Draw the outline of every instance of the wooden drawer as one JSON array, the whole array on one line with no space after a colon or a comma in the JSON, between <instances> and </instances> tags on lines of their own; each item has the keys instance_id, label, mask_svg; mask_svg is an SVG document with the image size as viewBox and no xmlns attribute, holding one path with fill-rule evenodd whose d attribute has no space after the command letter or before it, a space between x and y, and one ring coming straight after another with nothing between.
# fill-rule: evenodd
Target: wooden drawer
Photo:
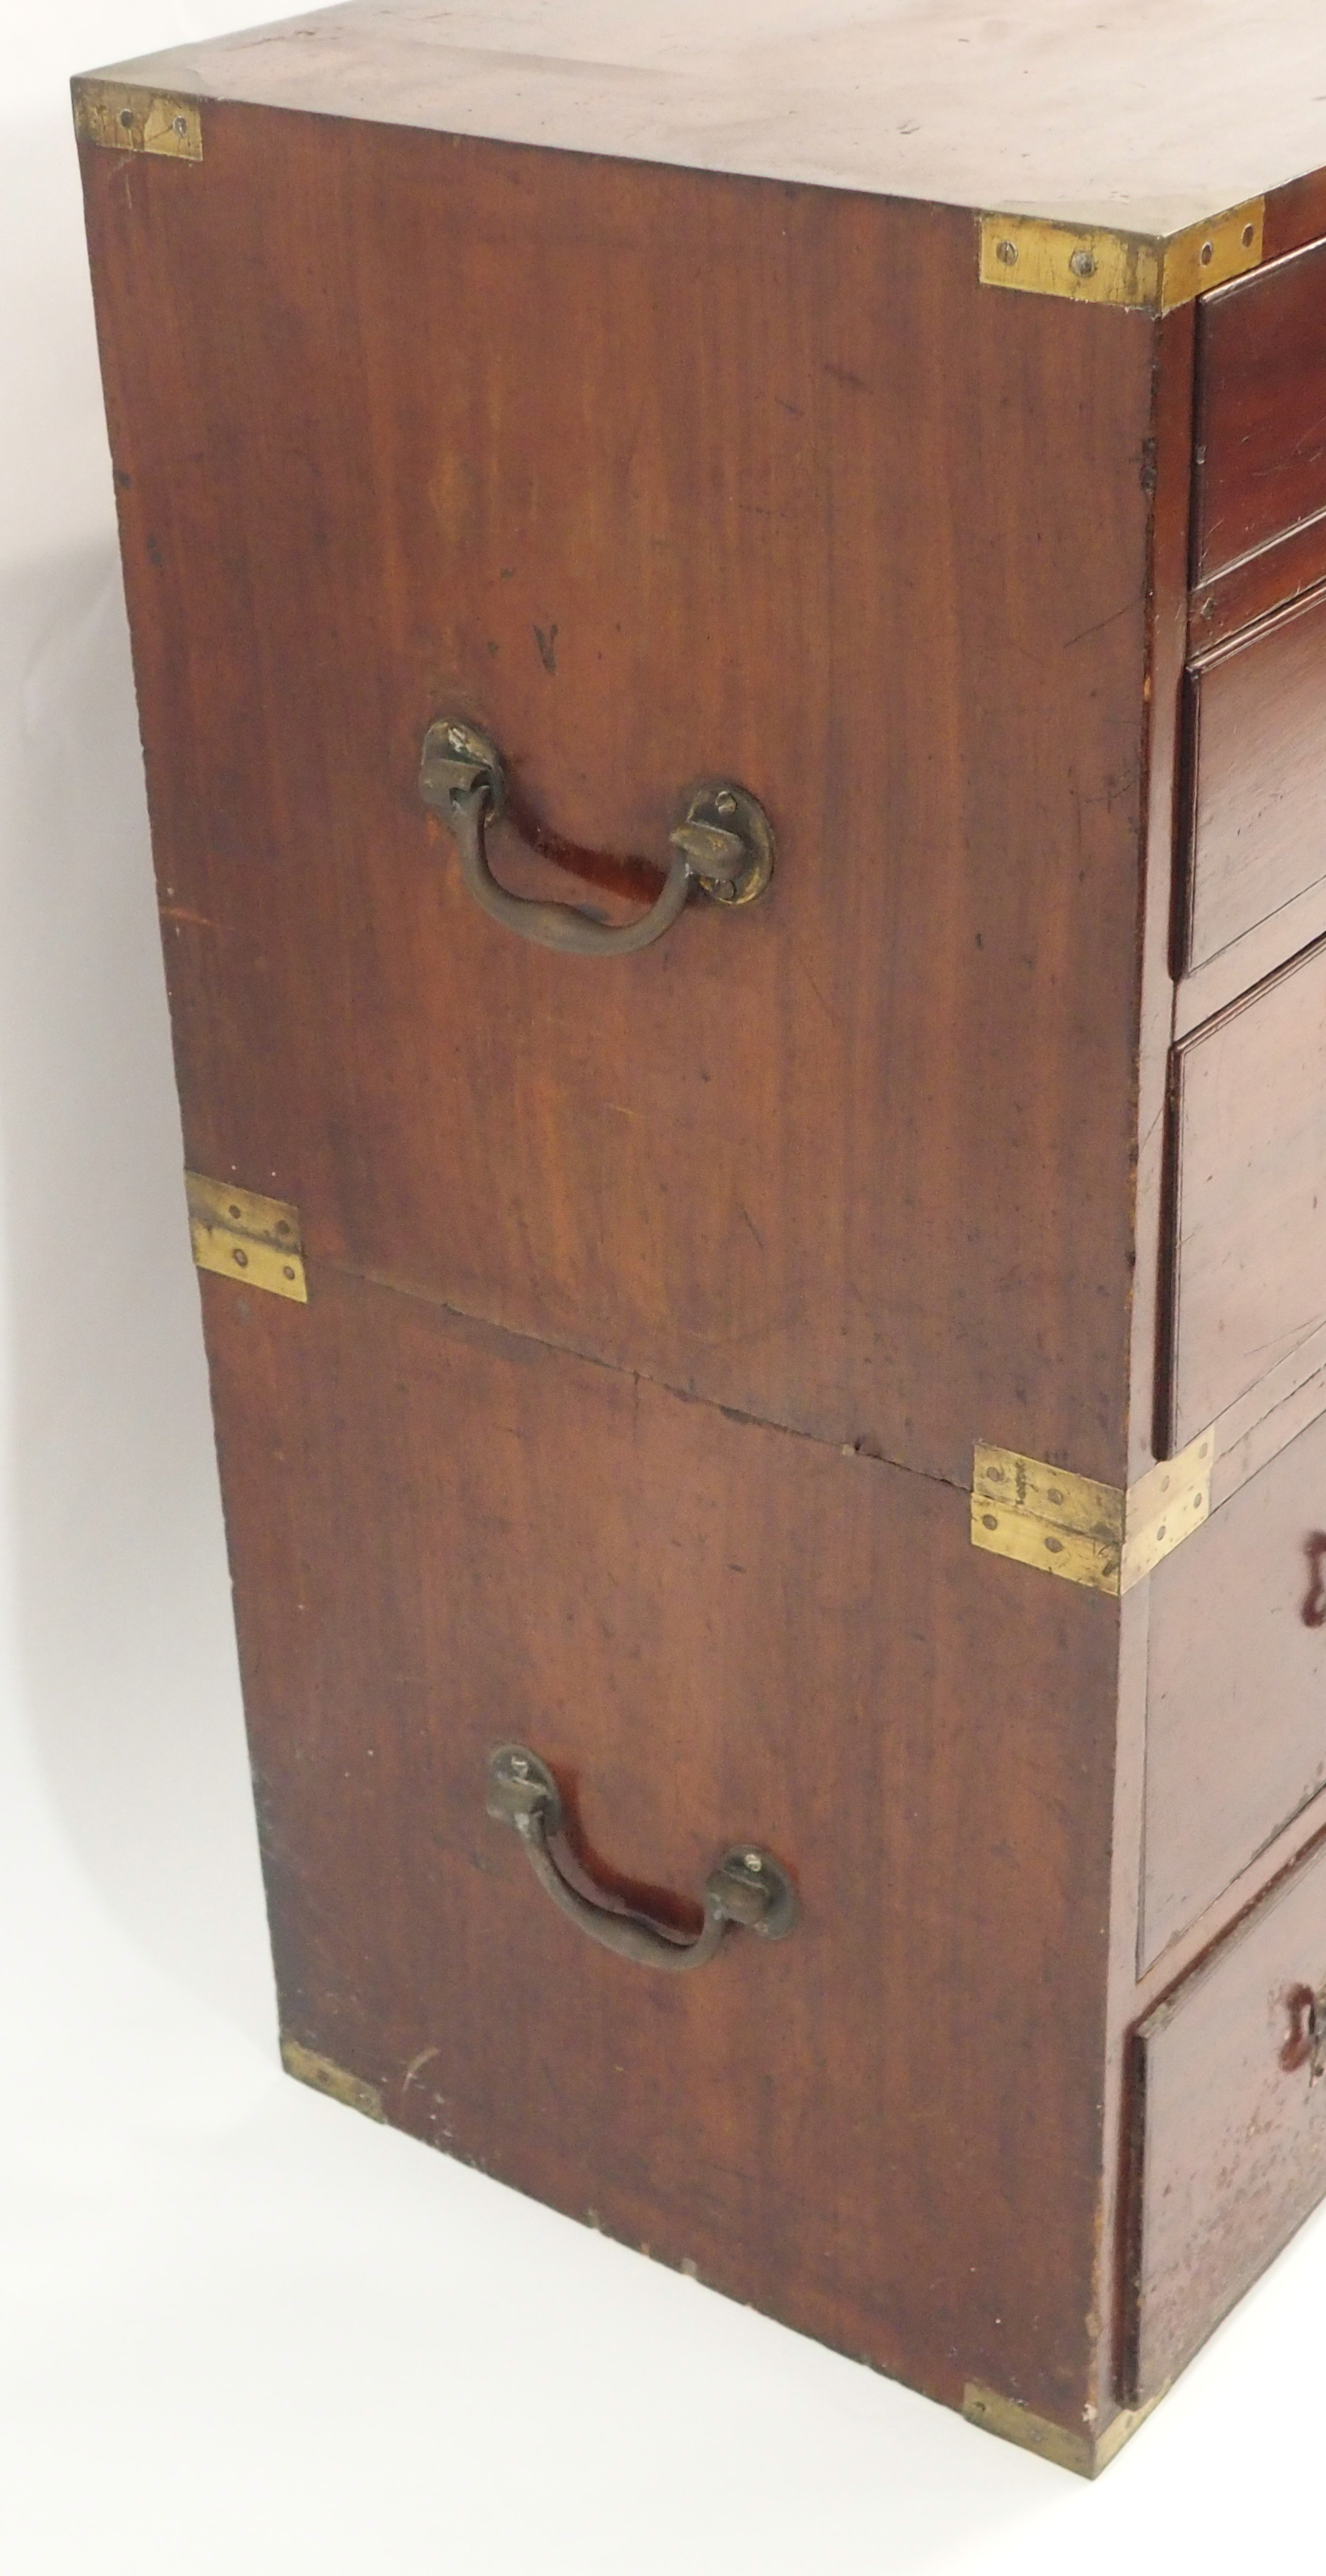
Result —
<instances>
[{"instance_id":1,"label":"wooden drawer","mask_svg":"<svg viewBox=\"0 0 1326 2576\"><path fill-rule=\"evenodd\" d=\"M1193 526L1193 580L1198 584L1292 532L1326 508L1326 243L1320 243L1204 297L1198 304L1197 444Z\"/></svg>"},{"instance_id":2,"label":"wooden drawer","mask_svg":"<svg viewBox=\"0 0 1326 2576\"><path fill-rule=\"evenodd\" d=\"M1141 1965L1147 1965L1196 1918L1326 1782L1326 1420L1324 1416L1230 1498L1151 1578Z\"/></svg>"},{"instance_id":3,"label":"wooden drawer","mask_svg":"<svg viewBox=\"0 0 1326 2576\"><path fill-rule=\"evenodd\" d=\"M1133 2040L1134 2133L1126 2397L1136 2405L1156 2396L1293 2233L1326 2187L1326 2084L1317 2079L1321 2043L1314 2050L1312 2000L1326 1982L1326 1846L1319 1844L1147 2018Z\"/></svg>"},{"instance_id":4,"label":"wooden drawer","mask_svg":"<svg viewBox=\"0 0 1326 2576\"><path fill-rule=\"evenodd\" d=\"M1322 942L1175 1048L1171 1105L1170 1318L1167 1402L1169 1443L1179 1450L1302 1343L1326 1316L1326 941Z\"/></svg>"},{"instance_id":5,"label":"wooden drawer","mask_svg":"<svg viewBox=\"0 0 1326 2576\"><path fill-rule=\"evenodd\" d=\"M1187 800L1187 861L1178 961L1180 972L1198 968L1326 878L1326 590L1319 590L1282 616L1232 643L1191 670L1188 683Z\"/></svg>"}]
</instances>

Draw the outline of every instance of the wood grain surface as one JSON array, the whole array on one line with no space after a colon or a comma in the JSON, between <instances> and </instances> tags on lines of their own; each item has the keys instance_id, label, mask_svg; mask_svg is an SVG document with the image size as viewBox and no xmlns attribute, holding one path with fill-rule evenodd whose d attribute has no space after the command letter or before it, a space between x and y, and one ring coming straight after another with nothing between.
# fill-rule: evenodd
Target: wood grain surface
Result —
<instances>
[{"instance_id":1,"label":"wood grain surface","mask_svg":"<svg viewBox=\"0 0 1326 2576\"><path fill-rule=\"evenodd\" d=\"M967 1482L975 1436L1125 1481L1152 327L1145 317L978 289L966 217L929 208L489 146L311 116L212 108L202 165L84 156L189 1163L296 1201L311 1252L737 1408ZM733 774L768 805L780 843L773 893L748 916L692 907L666 942L624 962L550 957L482 917L463 890L451 837L419 805L415 770L426 724L458 708L495 733L533 817L586 849L661 859L679 793L697 774Z\"/></svg>"},{"instance_id":2,"label":"wood grain surface","mask_svg":"<svg viewBox=\"0 0 1326 2576\"><path fill-rule=\"evenodd\" d=\"M1263 437L1276 535L1311 481L1310 348L1255 407L1244 306L1207 325L980 289L967 211L374 123L347 69L355 12L309 24L308 77L342 82L334 114L207 101L201 163L84 149L84 169L188 1162L299 1207L312 1301L303 1309L202 1283L284 2028L425 2138L956 2404L974 2381L1081 2438L1118 2404L1124 2126L1142 1871L1148 1943L1182 1938L1317 1775L1297 1692L1315 1687L1315 1634L1285 1630L1285 1549L1303 1573L1308 1449L1228 1502L1200 1539L1215 1578L1160 1568L1147 1684L1148 1596L1120 1605L970 1548L966 1491L976 1437L1124 1486L1149 1464L1158 1339L1174 1446L1287 1370L1322 1322L1326 945L1184 1040L1166 1122L1175 751L1188 623L1188 462L1195 349L1209 424L1197 558L1214 579ZM661 945L624 961L554 957L480 914L416 782L424 729L449 712L490 730L509 764L516 819L492 836L503 881L629 919L650 896L687 786L726 774L768 807L779 848L769 901L732 918L695 902ZM1201 672L1193 953L1234 956L1306 901L1313 611ZM655 1978L595 1948L554 1912L483 1800L488 1751L515 1736L553 1763L582 1880L685 1925L718 1851L749 1837L794 1872L804 1919L778 1949L735 1934L696 1978ZM1140 2388L1214 2302L1197 2230L1187 2323L1168 2211L1187 2149L1158 2019L1142 2044L1147 2164L1129 2203L1131 2373ZM1272 1717L1217 1780L1203 1767L1235 1722L1201 1658L1285 1676ZM1242 1622L1232 1654L1199 1633L1212 1579Z\"/></svg>"},{"instance_id":3,"label":"wood grain surface","mask_svg":"<svg viewBox=\"0 0 1326 2576\"><path fill-rule=\"evenodd\" d=\"M1146 1966L1217 1897L1326 1782L1326 1420L1320 1419L1223 1505L1150 1579L1143 1911L1138 1965Z\"/></svg>"},{"instance_id":4,"label":"wood grain surface","mask_svg":"<svg viewBox=\"0 0 1326 2576\"><path fill-rule=\"evenodd\" d=\"M1197 583L1191 594L1190 645L1195 658L1326 580L1326 511L1321 513L1208 579Z\"/></svg>"},{"instance_id":5,"label":"wood grain surface","mask_svg":"<svg viewBox=\"0 0 1326 2576\"><path fill-rule=\"evenodd\" d=\"M719 1411L311 1264L308 1308L201 1280L284 2029L380 2089L391 2120L789 2322L957 2403L970 2376L1071 2425L1088 2401L1095 2227L1103 2165L1099 2093L1117 1604L972 1550L964 1498L943 1486ZM720 1849L752 1836L792 1870L804 1915L776 1949L737 1934L693 1977L664 1977L609 1956L551 1909L512 1834L484 1816L486 1756L504 1738L529 1743L562 1781L592 1881L687 1916Z\"/></svg>"},{"instance_id":6,"label":"wood grain surface","mask_svg":"<svg viewBox=\"0 0 1326 2576\"><path fill-rule=\"evenodd\" d=\"M1310 2048L1304 2045L1305 1996L1326 1982L1326 1846L1321 1844L1142 2025L1135 2044L1135 2234L1130 2288L1131 2334L1129 2402L1144 2403L1159 2392L1301 2223L1326 2186L1326 2083L1314 2081Z\"/></svg>"},{"instance_id":7,"label":"wood grain surface","mask_svg":"<svg viewBox=\"0 0 1326 2576\"><path fill-rule=\"evenodd\" d=\"M1326 591L1321 591L1197 666L1191 674L1189 700L1186 935L1182 967L1198 967L1326 877Z\"/></svg>"},{"instance_id":8,"label":"wood grain surface","mask_svg":"<svg viewBox=\"0 0 1326 2576\"><path fill-rule=\"evenodd\" d=\"M1147 1474L1158 1458L1157 1354L1168 1330L1169 1278L1167 1227L1168 1104L1175 1003L1172 967L1177 799L1185 703L1196 315L1190 305L1166 315L1156 333L1147 471L1154 482L1147 566L1148 656L1144 688L1149 718L1145 748L1140 938L1130 980L1137 995L1138 1028L1135 1123L1134 1252L1126 1486ZM1120 1763L1126 1772L1133 1757L1124 1744Z\"/></svg>"},{"instance_id":9,"label":"wood grain surface","mask_svg":"<svg viewBox=\"0 0 1326 2576\"><path fill-rule=\"evenodd\" d=\"M1200 299L1193 578L1199 583L1326 509L1326 241Z\"/></svg>"},{"instance_id":10,"label":"wood grain surface","mask_svg":"<svg viewBox=\"0 0 1326 2576\"><path fill-rule=\"evenodd\" d=\"M1321 943L1177 1049L1173 1125L1177 1185L1174 1212L1174 1284L1169 1418L1172 1444L1177 1451L1309 1337L1326 1315L1326 944Z\"/></svg>"},{"instance_id":11,"label":"wood grain surface","mask_svg":"<svg viewBox=\"0 0 1326 2576\"><path fill-rule=\"evenodd\" d=\"M1008 0L995 12L922 0L858 0L850 12L812 11L794 0L631 0L447 0L357 0L355 4L152 56L118 72L175 91L506 139L585 153L611 150L632 158L1167 234L1271 190L1272 239L1278 249L1326 229L1310 176L1326 167L1326 41L1317 0L1279 0L1250 27L1248 0L1158 0L1106 7L1098 0Z\"/></svg>"}]
</instances>

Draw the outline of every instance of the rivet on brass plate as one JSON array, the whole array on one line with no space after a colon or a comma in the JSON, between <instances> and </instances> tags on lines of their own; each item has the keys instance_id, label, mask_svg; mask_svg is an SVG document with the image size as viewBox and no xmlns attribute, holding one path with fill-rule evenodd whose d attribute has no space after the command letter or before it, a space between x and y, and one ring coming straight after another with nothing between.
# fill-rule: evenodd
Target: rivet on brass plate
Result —
<instances>
[{"instance_id":1,"label":"rivet on brass plate","mask_svg":"<svg viewBox=\"0 0 1326 2576\"><path fill-rule=\"evenodd\" d=\"M1265 204L1257 198L1171 237L1155 237L1022 215L983 215L980 219L978 276L983 284L1072 300L1159 312L1167 311L1261 265Z\"/></svg>"},{"instance_id":2,"label":"rivet on brass plate","mask_svg":"<svg viewBox=\"0 0 1326 2576\"><path fill-rule=\"evenodd\" d=\"M1209 1516L1214 1439L1208 1431L1175 1459L1160 1462L1126 1491L979 1441L974 1450L970 1537L975 1546L1117 1598L1126 1593Z\"/></svg>"},{"instance_id":3,"label":"rivet on brass plate","mask_svg":"<svg viewBox=\"0 0 1326 2576\"><path fill-rule=\"evenodd\" d=\"M281 2056L284 2067L291 2076L375 2121L386 2122L381 2093L378 2087L342 2068L333 2061L284 2035L281 2040Z\"/></svg>"},{"instance_id":4,"label":"rivet on brass plate","mask_svg":"<svg viewBox=\"0 0 1326 2576\"><path fill-rule=\"evenodd\" d=\"M186 1188L194 1262L199 1268L304 1304L308 1302L299 1211L293 1205L186 1171Z\"/></svg>"},{"instance_id":5,"label":"rivet on brass plate","mask_svg":"<svg viewBox=\"0 0 1326 2576\"><path fill-rule=\"evenodd\" d=\"M1259 267L1263 256L1264 202L1261 198L1245 203L1204 226L1194 226L1166 241L1162 255L1160 306L1167 312L1230 280Z\"/></svg>"},{"instance_id":6,"label":"rivet on brass plate","mask_svg":"<svg viewBox=\"0 0 1326 2576\"><path fill-rule=\"evenodd\" d=\"M1160 1462L1128 1490L1125 1539L1121 1563L1120 1591L1125 1593L1209 1517L1215 1438L1209 1430L1173 1459Z\"/></svg>"},{"instance_id":7,"label":"rivet on brass plate","mask_svg":"<svg viewBox=\"0 0 1326 2576\"><path fill-rule=\"evenodd\" d=\"M82 140L101 147L198 162L204 157L200 108L194 100L87 77L74 83L75 129Z\"/></svg>"}]
</instances>

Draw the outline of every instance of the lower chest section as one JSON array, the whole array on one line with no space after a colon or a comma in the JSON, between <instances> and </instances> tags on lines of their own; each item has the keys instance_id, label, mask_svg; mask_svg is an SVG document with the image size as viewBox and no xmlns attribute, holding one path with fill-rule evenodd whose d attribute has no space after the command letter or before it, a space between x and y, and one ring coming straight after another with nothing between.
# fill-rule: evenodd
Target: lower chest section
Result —
<instances>
[{"instance_id":1,"label":"lower chest section","mask_svg":"<svg viewBox=\"0 0 1326 2576\"><path fill-rule=\"evenodd\" d=\"M964 1493L780 1432L312 1265L308 1307L206 1281L208 1330L284 2030L296 2049L351 2076L383 2117L957 2403L968 2380L1007 2387L1012 2371L1052 2415L1083 2382L1101 2144L1092 2045L1102 1971L1112 1620L1109 1604L974 1554ZM622 1956L551 1901L518 1834L487 1812L493 1752L506 1745L549 1767L563 1806L551 1861L585 1906L694 1942L707 1879L724 1852L768 1854L796 1889L796 1925L776 1941L734 1921L704 1964L673 1974ZM992 1626L988 1590L1005 1580L1031 1591Z\"/></svg>"}]
</instances>

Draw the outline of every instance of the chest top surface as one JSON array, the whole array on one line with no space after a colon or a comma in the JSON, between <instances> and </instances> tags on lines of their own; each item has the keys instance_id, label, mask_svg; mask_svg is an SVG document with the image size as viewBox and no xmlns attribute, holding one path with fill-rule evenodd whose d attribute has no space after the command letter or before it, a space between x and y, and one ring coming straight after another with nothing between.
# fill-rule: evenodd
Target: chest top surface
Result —
<instances>
[{"instance_id":1,"label":"chest top surface","mask_svg":"<svg viewBox=\"0 0 1326 2576\"><path fill-rule=\"evenodd\" d=\"M997 11L953 0L570 0L351 0L345 5L115 67L121 76L191 96L359 118L491 139L884 194L1165 235L1316 171L1326 162L1326 15L1319 0L1008 0Z\"/></svg>"}]
</instances>

